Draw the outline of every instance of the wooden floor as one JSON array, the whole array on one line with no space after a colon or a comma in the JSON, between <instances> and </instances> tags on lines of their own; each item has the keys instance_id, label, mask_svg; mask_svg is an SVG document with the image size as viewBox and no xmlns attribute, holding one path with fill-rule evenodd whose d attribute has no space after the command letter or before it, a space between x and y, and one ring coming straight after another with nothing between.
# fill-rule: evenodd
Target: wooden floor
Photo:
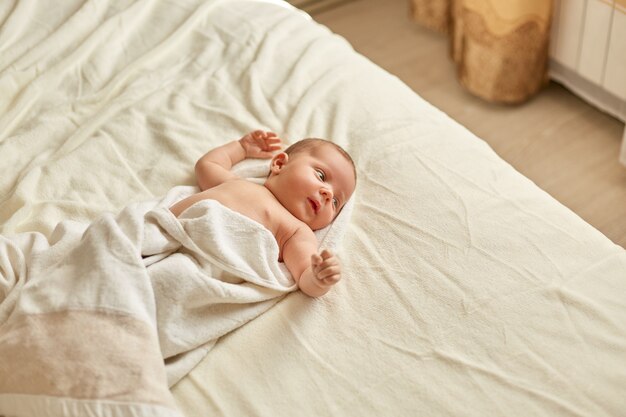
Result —
<instances>
[{"instance_id":1,"label":"wooden floor","mask_svg":"<svg viewBox=\"0 0 626 417\"><path fill-rule=\"evenodd\" d=\"M421 96L488 142L495 151L515 168L622 247L626 247L626 169L617 162L624 124L589 105L556 83L552 83L540 94L530 101L520 106L506 106L490 104L472 96L461 88L456 80L453 65L448 55L447 37L422 28L410 21L407 0L294 0L316 20L347 39L355 49L383 68L397 76Z\"/></svg>"}]
</instances>

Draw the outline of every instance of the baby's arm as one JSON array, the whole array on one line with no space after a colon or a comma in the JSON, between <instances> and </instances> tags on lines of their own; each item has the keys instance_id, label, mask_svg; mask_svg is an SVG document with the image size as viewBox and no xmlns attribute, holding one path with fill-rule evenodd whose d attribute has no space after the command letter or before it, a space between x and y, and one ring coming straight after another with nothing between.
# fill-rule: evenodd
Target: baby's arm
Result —
<instances>
[{"instance_id":1,"label":"baby's arm","mask_svg":"<svg viewBox=\"0 0 626 417\"><path fill-rule=\"evenodd\" d=\"M233 165L247 158L272 158L272 151L280 149L281 141L274 133L257 130L250 133L237 140L218 147L208 152L198 160L195 166L196 179L201 192L197 193L178 202L170 207L171 212L177 217L186 209L196 202L206 198L207 190L230 180L238 177L230 171Z\"/></svg>"},{"instance_id":2,"label":"baby's arm","mask_svg":"<svg viewBox=\"0 0 626 417\"><path fill-rule=\"evenodd\" d=\"M341 269L338 258L328 250L323 250L319 255L317 252L317 241L313 232L309 229L303 227L297 230L295 234L283 245L283 259L288 269L296 281L299 288L306 294L312 297L318 297L327 293L341 278Z\"/></svg>"},{"instance_id":3,"label":"baby's arm","mask_svg":"<svg viewBox=\"0 0 626 417\"><path fill-rule=\"evenodd\" d=\"M201 190L205 190L213 187L231 179L238 177L230 171L233 165L247 158L271 158L273 151L280 149L281 140L274 133L257 130L246 135L240 139L226 144L216 148L208 152L198 160L195 166L195 172L198 185Z\"/></svg>"}]
</instances>

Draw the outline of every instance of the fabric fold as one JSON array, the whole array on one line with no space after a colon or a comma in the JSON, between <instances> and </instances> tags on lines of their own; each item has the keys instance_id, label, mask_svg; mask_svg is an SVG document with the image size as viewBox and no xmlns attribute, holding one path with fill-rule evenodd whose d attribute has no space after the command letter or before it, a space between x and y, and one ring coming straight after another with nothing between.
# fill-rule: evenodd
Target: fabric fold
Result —
<instances>
[{"instance_id":1,"label":"fabric fold","mask_svg":"<svg viewBox=\"0 0 626 417\"><path fill-rule=\"evenodd\" d=\"M199 201L177 218L167 208L171 203L196 190L192 187L176 187L161 200L132 204L116 216L108 213L88 225L66 221L57 226L50 242L37 232L0 238L0 319L0 413L18 412L14 405L33 396L58 397L57 408L63 402L79 401L96 407L110 407L110 401L124 401L130 407L176 407L167 388L188 372L210 349L218 338L260 315L297 286L287 271L278 261L278 247L272 234L260 224L212 200Z\"/></svg>"}]
</instances>

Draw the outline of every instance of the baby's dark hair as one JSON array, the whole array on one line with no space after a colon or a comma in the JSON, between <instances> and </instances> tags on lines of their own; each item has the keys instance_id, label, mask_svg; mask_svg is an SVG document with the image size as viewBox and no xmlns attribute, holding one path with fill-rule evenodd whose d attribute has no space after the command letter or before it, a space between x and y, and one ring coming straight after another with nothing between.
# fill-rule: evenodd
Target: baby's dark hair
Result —
<instances>
[{"instance_id":1,"label":"baby's dark hair","mask_svg":"<svg viewBox=\"0 0 626 417\"><path fill-rule=\"evenodd\" d=\"M348 152L344 150L341 146L333 142L324 139L316 138L307 138L298 141L291 145L283 151L288 155L292 155L309 150L322 145L327 144L332 146L340 152L350 163L352 167L355 180L356 182L357 176L356 167L354 162Z\"/></svg>"}]
</instances>

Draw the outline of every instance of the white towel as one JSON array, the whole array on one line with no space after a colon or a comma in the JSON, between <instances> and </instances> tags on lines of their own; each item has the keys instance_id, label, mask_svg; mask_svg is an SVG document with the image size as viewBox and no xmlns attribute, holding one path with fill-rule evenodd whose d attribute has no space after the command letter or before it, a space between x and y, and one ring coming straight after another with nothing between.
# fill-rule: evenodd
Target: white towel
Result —
<instances>
[{"instance_id":1,"label":"white towel","mask_svg":"<svg viewBox=\"0 0 626 417\"><path fill-rule=\"evenodd\" d=\"M200 200L176 218L169 209L173 203L199 190L195 187L179 186L172 189L161 199L132 204L115 216L107 213L88 225L65 220L56 227L49 240L37 232L22 233L8 238L0 236L0 365L3 377L0 381L0 413L39 413L43 410L74 410L62 415L77 415L108 407L118 407L117 400L127 403L119 413L131 412L132 407L154 407L154 416L176 407L167 389L190 371L210 350L219 338L260 315L298 287L284 265L278 262L279 247L272 233L261 224L212 200ZM316 233L322 247L336 248L346 227L352 204L329 226ZM251 161L235 170L258 170L250 178L263 181L268 161Z\"/></svg>"}]
</instances>

